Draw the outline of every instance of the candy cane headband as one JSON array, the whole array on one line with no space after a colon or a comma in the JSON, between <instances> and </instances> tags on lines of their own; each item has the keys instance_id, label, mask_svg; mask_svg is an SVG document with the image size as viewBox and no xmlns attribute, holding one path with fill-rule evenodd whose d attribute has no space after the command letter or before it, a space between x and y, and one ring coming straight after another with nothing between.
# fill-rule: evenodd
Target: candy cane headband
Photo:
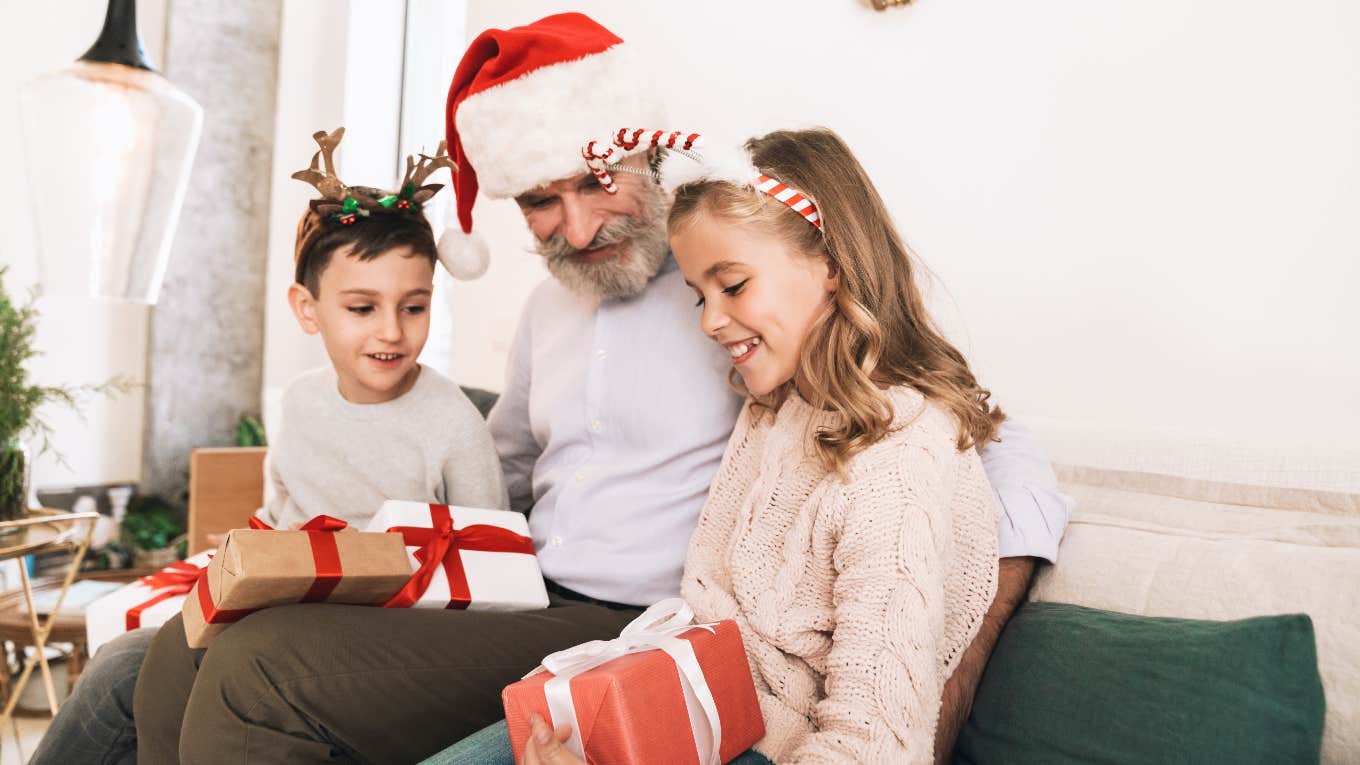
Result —
<instances>
[{"instance_id":1,"label":"candy cane headband","mask_svg":"<svg viewBox=\"0 0 1360 765\"><path fill-rule=\"evenodd\" d=\"M686 156L695 162L694 172L685 172L677 181L669 171L660 179L670 191L684 183L703 179L725 181L755 189L780 202L801 215L816 228L824 233L822 222L814 202L805 194L767 175L760 173L753 167L749 154L743 149L725 152L721 150L704 152L697 151L703 143L702 134L623 128L614 133L612 142L591 141L581 149L588 168L608 194L616 194L618 189L611 172L624 172L653 176L652 170L639 170L618 164L626 157L639 151L661 148ZM650 131L650 137L644 142L642 137Z\"/></svg>"}]
</instances>

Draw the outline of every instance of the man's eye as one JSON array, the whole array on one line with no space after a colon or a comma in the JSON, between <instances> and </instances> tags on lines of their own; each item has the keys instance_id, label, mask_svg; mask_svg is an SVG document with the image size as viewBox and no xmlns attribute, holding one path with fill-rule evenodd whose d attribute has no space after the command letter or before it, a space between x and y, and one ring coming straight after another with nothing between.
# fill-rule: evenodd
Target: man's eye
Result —
<instances>
[{"instance_id":1,"label":"man's eye","mask_svg":"<svg viewBox=\"0 0 1360 765\"><path fill-rule=\"evenodd\" d=\"M360 315L369 315L373 310L373 306L365 305L360 306L351 306L347 309L352 313Z\"/></svg>"},{"instance_id":2,"label":"man's eye","mask_svg":"<svg viewBox=\"0 0 1360 765\"><path fill-rule=\"evenodd\" d=\"M746 279L722 290L726 294L734 296L740 293L749 280L750 279Z\"/></svg>"}]
</instances>

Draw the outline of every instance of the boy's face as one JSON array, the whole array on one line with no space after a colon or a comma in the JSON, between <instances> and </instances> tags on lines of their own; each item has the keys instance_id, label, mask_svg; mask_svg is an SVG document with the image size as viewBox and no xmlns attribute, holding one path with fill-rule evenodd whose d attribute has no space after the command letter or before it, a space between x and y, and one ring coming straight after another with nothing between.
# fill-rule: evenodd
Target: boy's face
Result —
<instances>
[{"instance_id":1,"label":"boy's face","mask_svg":"<svg viewBox=\"0 0 1360 765\"><path fill-rule=\"evenodd\" d=\"M412 256L409 247L393 248L365 262L351 256L352 247L347 246L335 252L319 278L318 295L312 295L302 284L291 285L288 297L301 327L310 334L319 333L339 379L340 393L351 403L380 403L397 398L413 386L419 374L417 359L428 337L434 268L427 258Z\"/></svg>"}]
</instances>

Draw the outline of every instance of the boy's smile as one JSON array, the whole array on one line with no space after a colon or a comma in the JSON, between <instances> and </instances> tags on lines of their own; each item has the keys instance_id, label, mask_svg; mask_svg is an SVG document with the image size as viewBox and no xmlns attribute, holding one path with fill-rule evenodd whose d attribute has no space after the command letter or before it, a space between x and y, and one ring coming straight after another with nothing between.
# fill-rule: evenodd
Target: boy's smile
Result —
<instances>
[{"instance_id":1,"label":"boy's smile","mask_svg":"<svg viewBox=\"0 0 1360 765\"><path fill-rule=\"evenodd\" d=\"M351 403L380 403L394 399L411 389L419 375L418 356L428 336L434 268L427 258L412 256L409 247L396 247L364 262L352 256L350 246L335 252L320 278L317 296L312 296L300 285L293 286L304 294L299 296L299 319L305 331L320 333L337 375L342 396Z\"/></svg>"}]
</instances>

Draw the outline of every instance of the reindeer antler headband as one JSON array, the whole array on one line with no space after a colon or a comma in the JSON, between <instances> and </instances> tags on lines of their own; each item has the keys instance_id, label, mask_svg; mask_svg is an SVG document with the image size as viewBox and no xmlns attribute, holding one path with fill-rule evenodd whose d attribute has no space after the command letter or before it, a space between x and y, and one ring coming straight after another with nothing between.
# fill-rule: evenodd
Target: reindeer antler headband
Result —
<instances>
[{"instance_id":1,"label":"reindeer antler headband","mask_svg":"<svg viewBox=\"0 0 1360 765\"><path fill-rule=\"evenodd\" d=\"M618 193L611 172L655 175L651 170L641 170L618 164L626 157L639 151L661 148L685 156L695 162L689 168L681 169L668 166L658 179L669 192L686 183L701 180L725 181L741 186L746 186L765 194L794 210L824 234L823 225L815 203L806 194L760 172L753 166L751 157L743 147L721 146L705 151L700 150L704 142L701 134L672 131L621 128L615 133L611 142L591 141L581 149L587 166L608 194ZM650 137L644 143L643 136L649 133Z\"/></svg>"},{"instance_id":2,"label":"reindeer antler headband","mask_svg":"<svg viewBox=\"0 0 1360 765\"><path fill-rule=\"evenodd\" d=\"M453 173L454 163L447 153L445 141L441 141L434 157L420 153L419 160L412 156L407 156L405 176L398 191L390 192L364 187L349 187L339 179L335 171L333 155L344 135L345 129L341 127L332 132L318 131L312 135L321 149L313 156L309 168L294 173L291 177L308 183L317 189L322 198L312 200L309 205L320 217L342 225L351 225L361 218L377 213L419 213L421 206L443 188L443 184L424 184L425 179L440 168L449 168Z\"/></svg>"}]
</instances>

